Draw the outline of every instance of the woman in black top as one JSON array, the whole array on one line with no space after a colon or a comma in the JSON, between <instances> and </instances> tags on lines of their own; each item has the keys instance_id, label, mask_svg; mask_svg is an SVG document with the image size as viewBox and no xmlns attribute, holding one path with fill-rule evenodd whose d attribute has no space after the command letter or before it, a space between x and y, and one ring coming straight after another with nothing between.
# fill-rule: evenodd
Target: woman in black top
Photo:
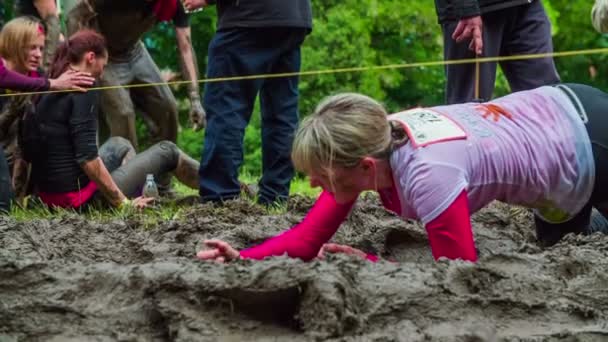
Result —
<instances>
[{"instance_id":1,"label":"woman in black top","mask_svg":"<svg viewBox=\"0 0 608 342\"><path fill-rule=\"evenodd\" d=\"M140 154L135 155L133 147L125 139L117 137L112 138L98 149L97 144L98 91L90 91L86 93L54 93L41 96L33 113L29 113L24 120L21 132L21 144L27 159L32 162L33 179L38 193L43 202L51 206L78 208L92 200L97 192L101 193L101 198L114 207L130 204L143 207L151 200L139 197L132 201L127 198L138 196L145 181L146 174L154 174L157 178L172 171L181 182L192 188L198 188L198 163L178 149L175 144L165 141L158 143ZM79 31L59 47L50 69L51 78L69 69L89 72L98 78L102 73L108 58L104 38L94 31Z\"/></svg>"}]
</instances>

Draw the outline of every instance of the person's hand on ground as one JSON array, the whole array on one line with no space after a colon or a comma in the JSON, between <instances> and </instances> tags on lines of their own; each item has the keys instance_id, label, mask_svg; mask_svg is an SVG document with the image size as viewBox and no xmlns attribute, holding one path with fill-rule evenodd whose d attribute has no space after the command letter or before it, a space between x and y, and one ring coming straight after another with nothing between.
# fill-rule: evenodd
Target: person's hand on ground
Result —
<instances>
[{"instance_id":1,"label":"person's hand on ground","mask_svg":"<svg viewBox=\"0 0 608 342\"><path fill-rule=\"evenodd\" d=\"M50 79L50 90L73 90L86 91L86 87L90 86L95 82L95 78L91 77L90 73L71 70L68 70L55 79Z\"/></svg>"},{"instance_id":2,"label":"person's hand on ground","mask_svg":"<svg viewBox=\"0 0 608 342\"><path fill-rule=\"evenodd\" d=\"M197 258L203 260L210 260L222 263L222 262L229 261L239 258L240 256L239 252L227 243L223 241L219 240L205 240L204 243L209 249L199 251L197 254Z\"/></svg>"},{"instance_id":3,"label":"person's hand on ground","mask_svg":"<svg viewBox=\"0 0 608 342\"><path fill-rule=\"evenodd\" d=\"M317 258L323 259L327 253L342 253L353 256L358 257L365 259L367 258L367 254L360 250L350 246L337 244L333 243L325 243L322 247L318 253Z\"/></svg>"},{"instance_id":4,"label":"person's hand on ground","mask_svg":"<svg viewBox=\"0 0 608 342\"><path fill-rule=\"evenodd\" d=\"M462 19L458 22L457 26L452 35L452 37L456 42L461 43L459 42L470 40L469 49L473 51L477 55L481 55L483 50L483 46L482 29L483 25L482 20L480 15L473 17Z\"/></svg>"},{"instance_id":5,"label":"person's hand on ground","mask_svg":"<svg viewBox=\"0 0 608 342\"><path fill-rule=\"evenodd\" d=\"M206 123L206 115L205 111L202 106L199 97L193 97L190 101L191 103L189 116L192 127L195 132L205 127Z\"/></svg>"},{"instance_id":6,"label":"person's hand on ground","mask_svg":"<svg viewBox=\"0 0 608 342\"><path fill-rule=\"evenodd\" d=\"M188 11L192 11L208 6L208 4L206 0L183 0L183 4L185 9Z\"/></svg>"},{"instance_id":7,"label":"person's hand on ground","mask_svg":"<svg viewBox=\"0 0 608 342\"><path fill-rule=\"evenodd\" d=\"M136 208L141 209L145 208L146 207L152 202L156 199L153 197L147 197L141 196L136 198L131 201L131 205Z\"/></svg>"}]
</instances>

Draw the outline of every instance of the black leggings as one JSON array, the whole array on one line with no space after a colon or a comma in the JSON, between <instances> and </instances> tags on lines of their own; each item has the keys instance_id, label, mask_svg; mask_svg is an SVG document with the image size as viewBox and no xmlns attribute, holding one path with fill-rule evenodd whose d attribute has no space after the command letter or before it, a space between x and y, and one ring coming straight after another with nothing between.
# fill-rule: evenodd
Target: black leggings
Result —
<instances>
[{"instance_id":1,"label":"black leggings","mask_svg":"<svg viewBox=\"0 0 608 342\"><path fill-rule=\"evenodd\" d=\"M135 151L132 145L128 140L121 137L112 137L100 147L99 154L114 181L120 190L128 197L136 197L141 195L141 191L146 179L146 174L154 174L155 178L160 190L168 188L171 180L171 172L176 169L180 156L180 150L174 143L167 141L163 141L156 144L139 154L135 155ZM101 201L106 202L102 195L98 192L89 203L93 203ZM123 165L123 161L128 154L133 154L134 156Z\"/></svg>"},{"instance_id":2,"label":"black leggings","mask_svg":"<svg viewBox=\"0 0 608 342\"><path fill-rule=\"evenodd\" d=\"M586 127L591 142L595 165L595 183L591 197L581 211L568 221L557 224L549 223L535 216L537 238L542 245L547 246L555 244L565 235L569 233L589 233L593 232L591 225L591 215L593 206L600 207L608 201L608 94L598 89L583 84L564 84L576 94L588 118ZM577 108L577 103L573 102Z\"/></svg>"},{"instance_id":3,"label":"black leggings","mask_svg":"<svg viewBox=\"0 0 608 342\"><path fill-rule=\"evenodd\" d=\"M10 212L12 197L13 199L13 194L11 182L11 178L9 168L2 146L0 146L0 214L2 214Z\"/></svg>"}]
</instances>

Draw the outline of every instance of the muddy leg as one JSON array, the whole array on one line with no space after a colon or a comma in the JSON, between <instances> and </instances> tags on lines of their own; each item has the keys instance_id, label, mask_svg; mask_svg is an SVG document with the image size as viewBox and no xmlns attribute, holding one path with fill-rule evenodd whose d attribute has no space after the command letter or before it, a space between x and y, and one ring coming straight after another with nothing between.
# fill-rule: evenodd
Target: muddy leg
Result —
<instances>
[{"instance_id":1,"label":"muddy leg","mask_svg":"<svg viewBox=\"0 0 608 342\"><path fill-rule=\"evenodd\" d=\"M167 85L152 86L132 89L132 94L137 108L142 110L147 118L157 130L150 132L152 142L165 141L176 142L178 127L178 114L176 101L171 91ZM135 76L135 82L140 83L162 83L163 81L158 68L143 45L141 47L141 53L133 64L133 72ZM172 192L171 187L171 174L165 174L156 179L161 193L168 194Z\"/></svg>"},{"instance_id":2,"label":"muddy leg","mask_svg":"<svg viewBox=\"0 0 608 342\"><path fill-rule=\"evenodd\" d=\"M147 174L153 174L156 180L168 178L171 181L171 173L175 171L180 160L180 149L173 143L166 140L156 144L134 157L126 163L111 173L113 179L124 194L129 197L135 197L140 195L143 184L144 185Z\"/></svg>"},{"instance_id":3,"label":"muddy leg","mask_svg":"<svg viewBox=\"0 0 608 342\"><path fill-rule=\"evenodd\" d=\"M44 70L47 71L53 59L56 50L59 43L59 39L61 31L61 27L58 15L50 15L43 20L47 29L45 41L45 46L43 58L43 62Z\"/></svg>"},{"instance_id":4,"label":"muddy leg","mask_svg":"<svg viewBox=\"0 0 608 342\"><path fill-rule=\"evenodd\" d=\"M174 174L179 181L185 185L193 189L198 189L199 185L199 175L198 177L199 162L189 156L180 150L179 153L179 158L177 166L174 172Z\"/></svg>"},{"instance_id":5,"label":"muddy leg","mask_svg":"<svg viewBox=\"0 0 608 342\"><path fill-rule=\"evenodd\" d=\"M98 153L104 164L110 173L122 166L136 155L135 149L127 139L120 137L112 137L101 146Z\"/></svg>"},{"instance_id":6,"label":"muddy leg","mask_svg":"<svg viewBox=\"0 0 608 342\"><path fill-rule=\"evenodd\" d=\"M121 88L107 89L100 92L100 108L105 118L105 120L110 130L110 135L123 137L129 140L137 150L137 140L135 124L135 113L134 106L127 89ZM102 77L102 86L108 86L124 85L131 82L131 74L128 63L110 63L106 68Z\"/></svg>"},{"instance_id":7,"label":"muddy leg","mask_svg":"<svg viewBox=\"0 0 608 342\"><path fill-rule=\"evenodd\" d=\"M167 85L154 86L135 88L131 90L136 107L145 113L158 129L157 136L151 136L153 142L164 141L176 142L178 127L178 114L176 101L170 89ZM144 84L164 82L160 74L160 71L154 62L146 49L142 46L141 53L132 64L132 70L135 82Z\"/></svg>"}]
</instances>

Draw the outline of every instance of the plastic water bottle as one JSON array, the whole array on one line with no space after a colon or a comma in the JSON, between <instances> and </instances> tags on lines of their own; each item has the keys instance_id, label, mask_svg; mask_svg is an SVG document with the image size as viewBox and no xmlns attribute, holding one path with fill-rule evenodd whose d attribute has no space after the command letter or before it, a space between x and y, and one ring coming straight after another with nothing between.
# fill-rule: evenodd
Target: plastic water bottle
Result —
<instances>
[{"instance_id":1,"label":"plastic water bottle","mask_svg":"<svg viewBox=\"0 0 608 342\"><path fill-rule=\"evenodd\" d=\"M147 174L145 184L143 188L142 195L145 197L151 197L157 199L159 198L159 195L158 188L155 182L153 174Z\"/></svg>"}]
</instances>

